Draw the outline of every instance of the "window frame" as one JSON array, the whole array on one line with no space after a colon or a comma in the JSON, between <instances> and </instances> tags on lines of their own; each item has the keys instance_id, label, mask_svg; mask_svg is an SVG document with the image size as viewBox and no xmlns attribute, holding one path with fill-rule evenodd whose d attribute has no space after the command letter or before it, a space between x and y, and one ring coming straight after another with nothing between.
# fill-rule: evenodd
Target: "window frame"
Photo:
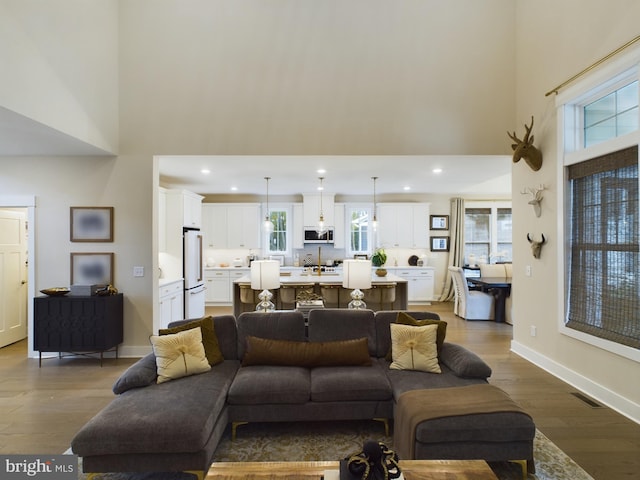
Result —
<instances>
[{"instance_id":1,"label":"window frame","mask_svg":"<svg viewBox=\"0 0 640 480\"><path fill-rule=\"evenodd\" d=\"M558 282L558 331L562 334L585 343L640 363L640 350L570 328L565 325L568 313L568 292L570 267L569 262L569 251L570 219L572 214L567 167L588 160L640 144L640 129L587 147L584 147L582 110L584 106L634 80L640 80L640 46L621 54L615 60L592 72L558 94L556 98L558 140L557 145L557 163L556 178L559 189L556 203L557 211L561 212L558 218L557 266Z\"/></svg>"},{"instance_id":2,"label":"window frame","mask_svg":"<svg viewBox=\"0 0 640 480\"><path fill-rule=\"evenodd\" d=\"M264 231L261 226L263 238L263 242L265 255L280 255L291 256L293 249L292 245L293 237L292 229L293 227L293 210L291 204L269 203L268 211L264 205L262 219L266 216L270 217L272 212L277 211L277 212L284 211L286 214L286 220L287 228L285 231L286 250L270 250L270 243L269 239L271 234Z\"/></svg>"},{"instance_id":3,"label":"window frame","mask_svg":"<svg viewBox=\"0 0 640 480\"><path fill-rule=\"evenodd\" d=\"M510 209L513 217L513 209L511 201L465 201L465 219L466 217L466 209L490 209L490 224L489 255L487 258L487 263L496 263L492 261L491 252L498 252L498 243L507 243L498 241L498 211L501 209ZM468 243L465 237L464 261L468 263L468 255L466 247L467 243ZM513 236L511 242L511 259L507 260L501 259L500 261L510 262L513 258Z\"/></svg>"},{"instance_id":4,"label":"window frame","mask_svg":"<svg viewBox=\"0 0 640 480\"><path fill-rule=\"evenodd\" d=\"M356 255L361 255L366 254L369 258L373 253L376 240L374 237L376 234L371 223L369 223L367 227L368 243L368 248L365 250L352 250L351 245L351 227L350 229L352 212L366 210L369 214L369 218L373 218L373 206L370 204L352 203L354 204L347 204L345 208L345 250L347 258L352 258Z\"/></svg>"}]
</instances>

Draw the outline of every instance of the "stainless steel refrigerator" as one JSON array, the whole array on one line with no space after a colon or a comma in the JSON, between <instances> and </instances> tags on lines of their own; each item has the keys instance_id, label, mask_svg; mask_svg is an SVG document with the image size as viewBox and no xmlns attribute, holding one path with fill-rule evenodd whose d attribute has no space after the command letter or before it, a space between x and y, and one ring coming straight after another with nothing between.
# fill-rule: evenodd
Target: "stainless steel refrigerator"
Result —
<instances>
[{"instance_id":1,"label":"stainless steel refrigerator","mask_svg":"<svg viewBox=\"0 0 640 480\"><path fill-rule=\"evenodd\" d=\"M183 268L184 280L184 318L189 319L204 317L205 309L205 287L203 275L203 238L202 233L198 230L184 230Z\"/></svg>"}]
</instances>

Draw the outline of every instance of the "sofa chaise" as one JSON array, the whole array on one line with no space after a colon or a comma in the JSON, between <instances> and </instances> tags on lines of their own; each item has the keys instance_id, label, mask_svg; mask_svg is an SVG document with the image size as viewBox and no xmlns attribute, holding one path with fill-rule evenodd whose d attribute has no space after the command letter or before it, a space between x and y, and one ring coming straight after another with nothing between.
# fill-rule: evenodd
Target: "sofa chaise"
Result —
<instances>
[{"instance_id":1,"label":"sofa chaise","mask_svg":"<svg viewBox=\"0 0 640 480\"><path fill-rule=\"evenodd\" d=\"M235 438L236 427L248 422L260 422L377 419L386 423L394 417L398 399L406 392L488 384L492 369L477 356L462 346L444 341L446 326L435 313L333 309L319 309L310 311L307 321L299 311L279 311L268 313L246 312L237 316L220 316L203 319L201 325L212 326L223 360L202 373L159 383L156 368L157 361L153 352L134 364L114 383L115 399L86 424L72 440L72 451L83 458L84 472L190 471L202 479L211 463L216 448L229 423ZM391 368L392 331L401 318L413 326L426 323L431 332L437 332L437 374L405 368ZM531 439L506 450L503 430L493 447L487 439L491 434L482 435L482 452L486 460L532 460L534 426L532 420L519 435ZM477 458L477 444L466 439L435 451L441 452L454 449L453 458ZM187 320L169 326L178 329L187 328L195 322ZM428 448L417 448L421 458L430 458ZM441 430L447 418L435 421ZM480 424L488 429L487 418L482 417Z\"/></svg>"}]
</instances>

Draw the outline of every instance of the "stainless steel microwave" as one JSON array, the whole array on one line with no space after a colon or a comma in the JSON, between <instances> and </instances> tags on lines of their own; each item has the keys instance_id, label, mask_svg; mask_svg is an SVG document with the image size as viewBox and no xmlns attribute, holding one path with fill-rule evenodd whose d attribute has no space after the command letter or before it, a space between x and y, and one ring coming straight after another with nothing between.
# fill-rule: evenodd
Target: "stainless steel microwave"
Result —
<instances>
[{"instance_id":1,"label":"stainless steel microwave","mask_svg":"<svg viewBox=\"0 0 640 480\"><path fill-rule=\"evenodd\" d=\"M334 244L334 228L328 227L326 231L320 234L316 231L315 227L304 227L304 243L325 243Z\"/></svg>"}]
</instances>

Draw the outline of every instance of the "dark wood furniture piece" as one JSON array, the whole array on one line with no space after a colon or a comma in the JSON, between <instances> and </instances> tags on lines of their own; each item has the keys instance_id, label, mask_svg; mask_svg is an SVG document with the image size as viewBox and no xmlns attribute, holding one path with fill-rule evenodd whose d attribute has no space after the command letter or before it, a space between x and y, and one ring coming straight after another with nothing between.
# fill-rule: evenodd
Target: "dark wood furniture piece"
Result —
<instances>
[{"instance_id":1,"label":"dark wood furniture piece","mask_svg":"<svg viewBox=\"0 0 640 480\"><path fill-rule=\"evenodd\" d=\"M467 281L479 287L483 290L494 294L495 300L494 318L496 322L505 322L506 318L505 313L505 308L506 298L510 295L511 285L511 277L467 277Z\"/></svg>"},{"instance_id":2,"label":"dark wood furniture piece","mask_svg":"<svg viewBox=\"0 0 640 480\"><path fill-rule=\"evenodd\" d=\"M63 352L73 354L83 355L100 353L100 362L102 366L104 352L115 351L118 358L118 346L123 340L123 294L103 296L42 296L34 298L34 349L39 351L39 365L41 366L42 352L58 352L60 358Z\"/></svg>"}]
</instances>

